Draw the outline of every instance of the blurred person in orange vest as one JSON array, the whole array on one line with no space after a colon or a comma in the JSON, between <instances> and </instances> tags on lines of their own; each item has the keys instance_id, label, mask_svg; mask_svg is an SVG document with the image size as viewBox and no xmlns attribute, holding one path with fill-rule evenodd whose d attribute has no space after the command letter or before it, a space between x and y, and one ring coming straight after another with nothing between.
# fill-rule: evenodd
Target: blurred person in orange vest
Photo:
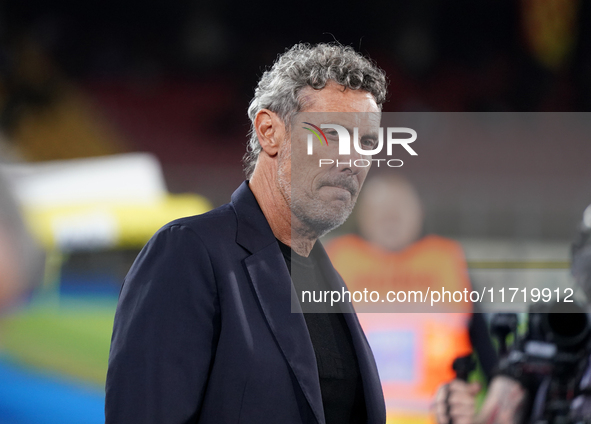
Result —
<instances>
[{"instance_id":1,"label":"blurred person in orange vest","mask_svg":"<svg viewBox=\"0 0 591 424\"><path fill-rule=\"evenodd\" d=\"M347 283L350 291L360 290L379 291L381 299L387 291L441 289L462 291L471 288L462 247L455 241L435 235L421 236L424 216L422 205L413 186L403 177L381 175L367 181L358 203L357 224L361 236L351 234L332 240L327 249L332 262ZM376 358L388 410L388 422L405 423L424 423L433 421L430 411L436 389L456 376L452 367L454 359L470 354L474 347L477 352L485 375L489 375L496 362L495 353L489 338L487 327L481 314L459 313L360 313L359 317Z\"/></svg>"},{"instance_id":2,"label":"blurred person in orange vest","mask_svg":"<svg viewBox=\"0 0 591 424\"><path fill-rule=\"evenodd\" d=\"M0 312L4 312L18 300L25 292L31 288L35 280L41 278L43 266L43 254L28 232L17 204L9 187L0 175Z\"/></svg>"}]
</instances>

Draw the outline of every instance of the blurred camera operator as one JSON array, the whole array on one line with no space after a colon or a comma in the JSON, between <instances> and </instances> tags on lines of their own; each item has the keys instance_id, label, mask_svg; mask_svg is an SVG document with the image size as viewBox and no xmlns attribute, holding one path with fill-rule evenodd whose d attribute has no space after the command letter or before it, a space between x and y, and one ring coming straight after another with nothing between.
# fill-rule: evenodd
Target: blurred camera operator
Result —
<instances>
[{"instance_id":1,"label":"blurred camera operator","mask_svg":"<svg viewBox=\"0 0 591 424\"><path fill-rule=\"evenodd\" d=\"M480 389L479 383L469 383L459 380L453 380L448 384L441 386L436 395L435 402L435 412L438 424L450 424L450 418L454 424L491 424L495 423L502 424L516 424L521 422L526 399L526 393L520 383L508 377L499 376L494 378L488 388L487 396L480 411L476 414L476 395Z\"/></svg>"},{"instance_id":2,"label":"blurred camera operator","mask_svg":"<svg viewBox=\"0 0 591 424\"><path fill-rule=\"evenodd\" d=\"M548 401L545 396L538 396L539 388L534 392L523 387L527 385L501 372L492 381L482 408L477 413L475 400L479 387L475 384L469 384L459 380L454 380L438 389L434 404L434 411L439 424L463 424L519 424L532 417L541 417L540 412L544 410ZM591 298L591 204L585 210L579 232L572 246L571 255L572 259L571 270L576 287L586 296L586 306ZM567 423L591 423L591 384L590 347L588 339L583 346L584 350L583 360L579 362L579 369L584 371L576 381L568 406L567 416L554 417L550 422ZM590 313L587 306L586 318L588 331ZM547 390L550 381L547 377L544 389Z\"/></svg>"}]
</instances>

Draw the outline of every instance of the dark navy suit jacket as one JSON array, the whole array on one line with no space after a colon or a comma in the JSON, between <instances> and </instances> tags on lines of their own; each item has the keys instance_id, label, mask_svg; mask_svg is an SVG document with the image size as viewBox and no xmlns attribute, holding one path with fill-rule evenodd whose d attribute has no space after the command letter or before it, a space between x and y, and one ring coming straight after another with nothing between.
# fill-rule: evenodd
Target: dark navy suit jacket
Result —
<instances>
[{"instance_id":1,"label":"dark navy suit jacket","mask_svg":"<svg viewBox=\"0 0 591 424\"><path fill-rule=\"evenodd\" d=\"M115 317L106 387L106 424L129 424L226 423L267 424L325 423L315 355L303 315L291 312L292 288L290 276L278 244L246 181L234 192L231 202L208 213L171 222L158 231L141 252L125 279ZM374 358L355 314L347 313L345 318L350 330L362 377L369 424L383 424L386 420L384 401ZM320 245L321 268L339 291L344 284Z\"/></svg>"}]
</instances>

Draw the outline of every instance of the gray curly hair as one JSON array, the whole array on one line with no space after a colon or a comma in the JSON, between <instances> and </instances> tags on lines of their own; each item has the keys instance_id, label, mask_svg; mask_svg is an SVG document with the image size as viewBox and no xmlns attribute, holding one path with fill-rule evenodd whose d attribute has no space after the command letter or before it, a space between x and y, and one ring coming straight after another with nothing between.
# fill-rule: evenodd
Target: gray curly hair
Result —
<instances>
[{"instance_id":1,"label":"gray curly hair","mask_svg":"<svg viewBox=\"0 0 591 424\"><path fill-rule=\"evenodd\" d=\"M250 137L243 160L246 177L250 179L254 170L261 148L254 126L255 117L260 110L267 109L277 113L284 123L288 123L295 114L301 111L303 107L300 93L303 88L309 86L317 90L323 89L330 80L350 89L366 91L373 95L380 110L386 99L387 86L385 73L371 61L355 51L352 47L342 45L338 43L323 43L312 46L306 43L301 43L294 46L279 56L269 71L265 71L258 84L248 110L248 115L251 121Z\"/></svg>"}]
</instances>

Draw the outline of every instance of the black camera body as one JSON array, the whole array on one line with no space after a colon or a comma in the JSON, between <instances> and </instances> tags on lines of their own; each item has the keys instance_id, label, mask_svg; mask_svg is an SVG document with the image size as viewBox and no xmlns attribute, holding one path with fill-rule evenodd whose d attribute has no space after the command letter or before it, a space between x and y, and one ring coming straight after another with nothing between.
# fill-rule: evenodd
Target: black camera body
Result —
<instances>
[{"instance_id":1,"label":"black camera body","mask_svg":"<svg viewBox=\"0 0 591 424\"><path fill-rule=\"evenodd\" d=\"M517 314L496 314L491 323L491 332L499 338L500 354L498 373L512 378L520 382L527 391L529 403L525 408L523 421L533 424L591 424L591 323L589 309L574 303L552 303L548 304L535 304L528 313L528 326L525 335L517 337ZM587 297L587 305L591 299L591 204L584 211L579 230L571 247L571 271L576 287ZM505 347L506 336L511 333L515 334L515 342L510 350Z\"/></svg>"},{"instance_id":2,"label":"black camera body","mask_svg":"<svg viewBox=\"0 0 591 424\"><path fill-rule=\"evenodd\" d=\"M586 388L583 380L586 372L590 372L589 367L589 357L591 353L591 324L588 315L584 309L577 305L571 305L569 313L559 312L557 304L551 304L530 311L528 315L528 329L524 336L516 338L515 345L500 359L498 373L518 380L528 393L529 402L525 409L524 422L550 424L587 423L591 424L591 414L579 413L588 407L591 412L591 392ZM495 333L495 322L493 318L492 328ZM499 321L507 322L506 316Z\"/></svg>"}]
</instances>

